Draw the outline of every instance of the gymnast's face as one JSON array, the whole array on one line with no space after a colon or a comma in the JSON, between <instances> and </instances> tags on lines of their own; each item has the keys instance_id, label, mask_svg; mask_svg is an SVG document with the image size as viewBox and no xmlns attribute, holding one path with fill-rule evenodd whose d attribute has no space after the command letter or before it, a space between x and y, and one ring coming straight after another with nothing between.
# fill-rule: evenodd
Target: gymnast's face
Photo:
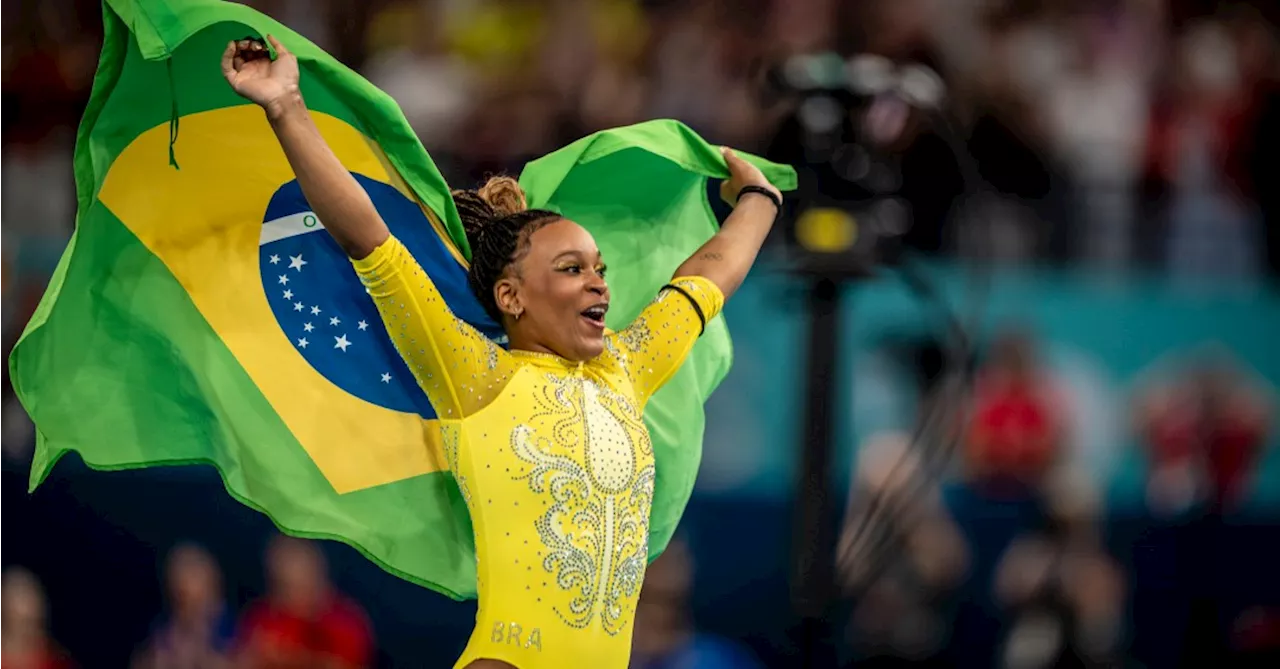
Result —
<instances>
[{"instance_id":1,"label":"gymnast's face","mask_svg":"<svg viewBox=\"0 0 1280 669\"><path fill-rule=\"evenodd\" d=\"M513 348L549 352L572 361L587 361L600 355L604 345L605 319L610 297L602 258L593 238L585 229L572 221L561 219L538 229L530 235L528 252L518 259L506 276L495 287L495 298L507 316L505 326Z\"/></svg>"}]
</instances>

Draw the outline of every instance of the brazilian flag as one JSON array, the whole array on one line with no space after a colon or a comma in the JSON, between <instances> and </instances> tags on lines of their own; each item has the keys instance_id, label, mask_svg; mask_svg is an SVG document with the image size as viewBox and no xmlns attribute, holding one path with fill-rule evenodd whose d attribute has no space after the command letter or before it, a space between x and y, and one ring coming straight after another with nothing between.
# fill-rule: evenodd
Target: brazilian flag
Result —
<instances>
[{"instance_id":1,"label":"brazilian flag","mask_svg":"<svg viewBox=\"0 0 1280 669\"><path fill-rule=\"evenodd\" d=\"M105 41L92 94L78 133L74 164L79 205L76 232L9 362L16 392L36 424L38 444L30 479L33 490L69 449L97 470L198 463L216 466L231 496L267 514L287 534L344 541L396 575L459 599L475 595L475 554L468 514L441 452L436 414L390 343L372 302L342 252L318 224L261 110L236 96L222 78L218 59L228 40L273 33L300 58L303 94L326 141L369 194L393 232L425 268L456 315L501 343L503 334L471 295L466 282L467 244L448 188L392 99L288 28L244 6L212 0L105 0ZM556 209L591 229L614 270L610 327L619 328L638 313L680 262L715 232L716 221L706 199L707 179L728 174L719 153L679 123L660 121L599 133L530 164L520 178L534 206ZM651 536L653 556L665 548L690 494L700 454L703 402L725 375L732 359L728 331L717 318L676 378L647 405L658 468ZM757 161L780 188L795 188L791 169Z\"/></svg>"}]
</instances>

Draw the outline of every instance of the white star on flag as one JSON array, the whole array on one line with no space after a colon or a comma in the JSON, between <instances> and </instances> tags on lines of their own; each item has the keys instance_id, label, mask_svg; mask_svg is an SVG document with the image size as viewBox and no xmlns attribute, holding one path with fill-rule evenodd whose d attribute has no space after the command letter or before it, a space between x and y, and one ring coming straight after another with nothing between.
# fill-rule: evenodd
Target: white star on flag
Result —
<instances>
[{"instance_id":1,"label":"white star on flag","mask_svg":"<svg viewBox=\"0 0 1280 669\"><path fill-rule=\"evenodd\" d=\"M358 322L358 329L362 331L366 330L368 326L367 322L363 320L362 320Z\"/></svg>"},{"instance_id":2,"label":"white star on flag","mask_svg":"<svg viewBox=\"0 0 1280 669\"><path fill-rule=\"evenodd\" d=\"M298 340L298 346L305 349L308 345L309 343L308 341L305 337Z\"/></svg>"},{"instance_id":3,"label":"white star on flag","mask_svg":"<svg viewBox=\"0 0 1280 669\"><path fill-rule=\"evenodd\" d=\"M297 256L290 256L290 261L289 268L298 270L300 272L303 265L307 264L307 261L303 260L302 255L300 254Z\"/></svg>"},{"instance_id":4,"label":"white star on flag","mask_svg":"<svg viewBox=\"0 0 1280 669\"><path fill-rule=\"evenodd\" d=\"M278 264L280 261L280 256L274 254L269 257L269 262L273 264Z\"/></svg>"},{"instance_id":5,"label":"white star on flag","mask_svg":"<svg viewBox=\"0 0 1280 669\"><path fill-rule=\"evenodd\" d=\"M311 309L311 314L313 315L317 315L321 313L321 309L317 306L312 306Z\"/></svg>"},{"instance_id":6,"label":"white star on flag","mask_svg":"<svg viewBox=\"0 0 1280 669\"><path fill-rule=\"evenodd\" d=\"M279 284L284 285L288 283L289 279L286 275L280 275L279 278Z\"/></svg>"},{"instance_id":7,"label":"white star on flag","mask_svg":"<svg viewBox=\"0 0 1280 669\"><path fill-rule=\"evenodd\" d=\"M344 334L339 337L335 337L335 343L334 348L340 348L344 353L351 344Z\"/></svg>"},{"instance_id":8,"label":"white star on flag","mask_svg":"<svg viewBox=\"0 0 1280 669\"><path fill-rule=\"evenodd\" d=\"M388 373L383 373L381 376L381 381L384 383L390 383L392 376Z\"/></svg>"},{"instance_id":9,"label":"white star on flag","mask_svg":"<svg viewBox=\"0 0 1280 669\"><path fill-rule=\"evenodd\" d=\"M291 300L293 296L293 294L291 290L285 290L283 294L283 298L287 300Z\"/></svg>"},{"instance_id":10,"label":"white star on flag","mask_svg":"<svg viewBox=\"0 0 1280 669\"><path fill-rule=\"evenodd\" d=\"M298 303L294 303L294 310L297 311L302 311L304 307L304 305L300 302L296 302Z\"/></svg>"},{"instance_id":11,"label":"white star on flag","mask_svg":"<svg viewBox=\"0 0 1280 669\"><path fill-rule=\"evenodd\" d=\"M339 318L335 316L336 317L331 317L330 321L330 325L332 326L336 326L340 324L340 320Z\"/></svg>"},{"instance_id":12,"label":"white star on flag","mask_svg":"<svg viewBox=\"0 0 1280 669\"><path fill-rule=\"evenodd\" d=\"M303 327L305 332L309 332L313 331L314 327L313 327L312 323L308 322L306 323L305 323Z\"/></svg>"}]
</instances>

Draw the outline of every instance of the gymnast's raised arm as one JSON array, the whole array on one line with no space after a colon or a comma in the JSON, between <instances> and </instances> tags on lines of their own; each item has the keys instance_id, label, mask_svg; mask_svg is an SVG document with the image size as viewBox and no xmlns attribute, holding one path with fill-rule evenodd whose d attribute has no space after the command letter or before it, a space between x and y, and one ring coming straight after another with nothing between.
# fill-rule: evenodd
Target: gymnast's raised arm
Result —
<instances>
[{"instance_id":1,"label":"gymnast's raised arm","mask_svg":"<svg viewBox=\"0 0 1280 669\"><path fill-rule=\"evenodd\" d=\"M777 216L781 195L758 168L737 156L726 147L723 152L731 176L721 183L721 196L735 208L719 231L677 269L673 277L704 277L716 285L727 299L738 289L753 264Z\"/></svg>"},{"instance_id":2,"label":"gymnast's raised arm","mask_svg":"<svg viewBox=\"0 0 1280 669\"><path fill-rule=\"evenodd\" d=\"M278 55L273 61L265 46L257 40L247 39L229 43L222 56L221 68L225 78L236 93L262 107L295 174L306 199L328 232L352 259L362 259L389 238L389 231L367 194L334 154L315 125L300 93L297 58L273 36L266 36Z\"/></svg>"},{"instance_id":3,"label":"gymnast's raised arm","mask_svg":"<svg viewBox=\"0 0 1280 669\"><path fill-rule=\"evenodd\" d=\"M263 107L307 200L331 236L345 250L378 309L391 340L442 419L460 419L484 406L494 394L474 392L474 387L497 388L510 376L508 355L477 330L456 318L430 279L403 244L394 239L364 189L356 181L326 143L312 119L300 95L298 61L277 39L267 36L278 55L273 62L263 44L253 39L229 43L222 59L222 71L235 92Z\"/></svg>"}]
</instances>

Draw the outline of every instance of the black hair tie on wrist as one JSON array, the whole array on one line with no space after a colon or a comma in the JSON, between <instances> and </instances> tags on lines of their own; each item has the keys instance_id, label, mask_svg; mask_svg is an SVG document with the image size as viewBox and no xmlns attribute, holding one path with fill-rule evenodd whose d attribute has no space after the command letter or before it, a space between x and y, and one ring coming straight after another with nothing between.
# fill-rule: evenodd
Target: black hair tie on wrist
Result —
<instances>
[{"instance_id":1,"label":"black hair tie on wrist","mask_svg":"<svg viewBox=\"0 0 1280 669\"><path fill-rule=\"evenodd\" d=\"M753 193L765 196L775 205L776 209L780 211L782 207L782 200L780 196L774 192L761 186L753 185L748 185L741 188L738 194L738 199L747 194Z\"/></svg>"}]
</instances>

